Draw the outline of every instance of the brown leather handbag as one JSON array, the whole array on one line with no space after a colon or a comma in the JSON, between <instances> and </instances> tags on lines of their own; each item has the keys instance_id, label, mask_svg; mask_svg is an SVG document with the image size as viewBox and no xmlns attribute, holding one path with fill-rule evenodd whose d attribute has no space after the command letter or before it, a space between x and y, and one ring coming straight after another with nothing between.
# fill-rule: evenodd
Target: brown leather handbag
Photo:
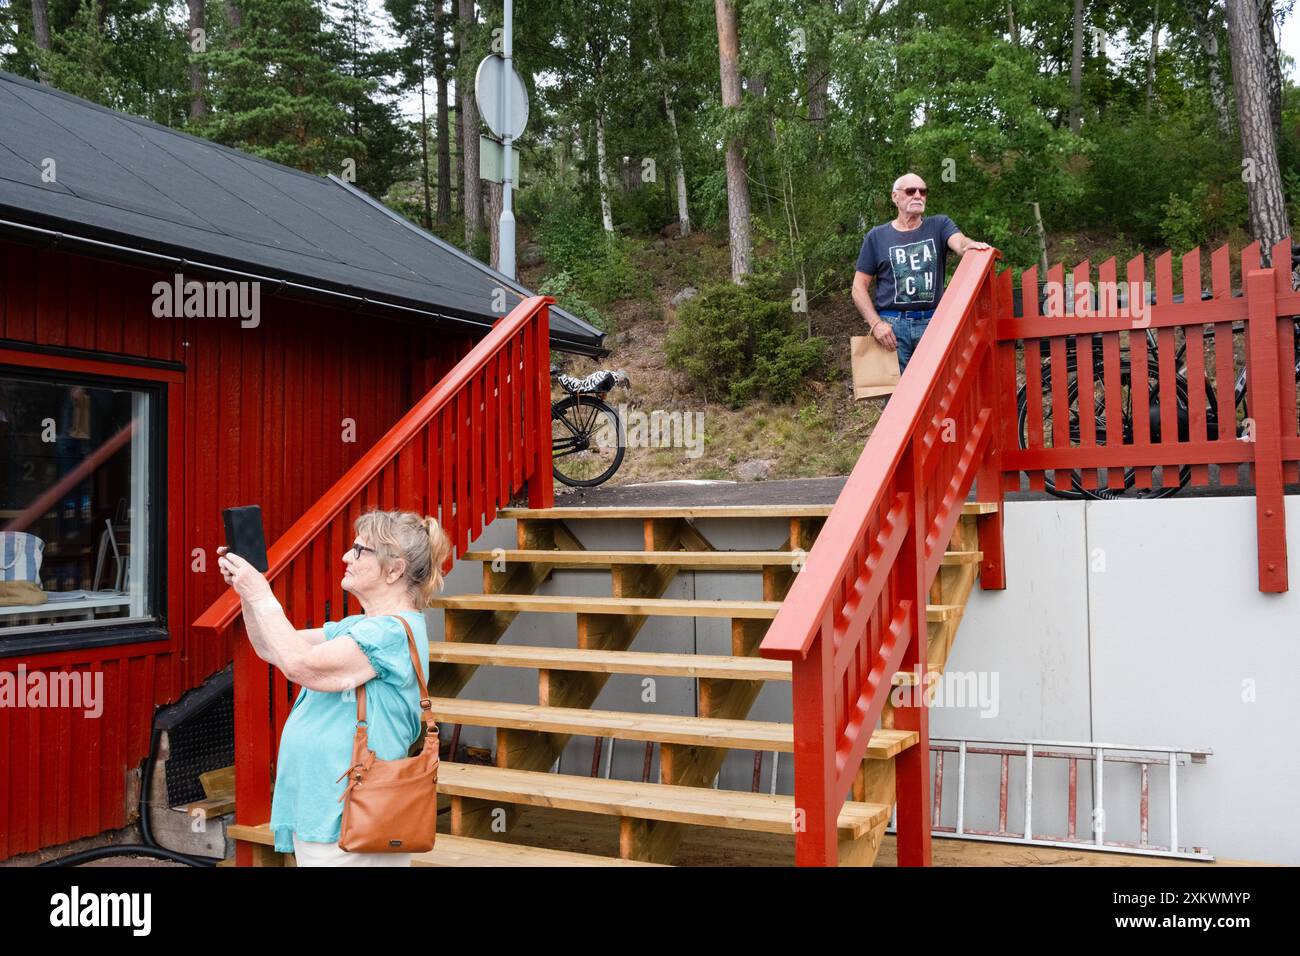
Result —
<instances>
[{"instance_id":1,"label":"brown leather handbag","mask_svg":"<svg viewBox=\"0 0 1300 956\"><path fill-rule=\"evenodd\" d=\"M380 761L368 746L365 685L357 687L357 717L352 764L336 781L348 775L352 776L339 801L344 802L339 847L347 852L424 852L433 848L436 836L439 745L437 725L431 711L431 702L411 626L401 615L395 615L405 628L420 695L422 733L409 749L407 758Z\"/></svg>"}]
</instances>

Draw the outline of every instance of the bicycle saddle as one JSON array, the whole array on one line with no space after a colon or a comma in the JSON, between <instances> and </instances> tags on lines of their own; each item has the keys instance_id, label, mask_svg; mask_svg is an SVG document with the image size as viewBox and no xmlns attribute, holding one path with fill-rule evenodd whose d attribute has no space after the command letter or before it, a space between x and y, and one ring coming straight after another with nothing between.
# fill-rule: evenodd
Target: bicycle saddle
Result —
<instances>
[{"instance_id":1,"label":"bicycle saddle","mask_svg":"<svg viewBox=\"0 0 1300 956\"><path fill-rule=\"evenodd\" d=\"M581 379L561 373L554 369L555 377L560 386L569 393L607 393L617 386L628 384L628 377L625 371L598 370Z\"/></svg>"}]
</instances>

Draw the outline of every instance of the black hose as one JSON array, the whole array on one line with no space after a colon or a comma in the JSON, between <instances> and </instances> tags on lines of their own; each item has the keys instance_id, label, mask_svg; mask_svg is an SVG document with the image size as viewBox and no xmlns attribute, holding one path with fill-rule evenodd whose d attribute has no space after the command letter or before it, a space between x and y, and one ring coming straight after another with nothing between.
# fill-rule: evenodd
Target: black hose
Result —
<instances>
[{"instance_id":1,"label":"black hose","mask_svg":"<svg viewBox=\"0 0 1300 956\"><path fill-rule=\"evenodd\" d=\"M123 855L144 856L172 861L195 867L211 867L220 862L220 858L192 856L167 849L158 844L151 830L148 802L158 746L161 738L161 728L155 724L152 732L150 746L144 769L139 806L139 823L143 844L123 844L90 849L39 864L40 867L73 866L103 858Z\"/></svg>"}]
</instances>

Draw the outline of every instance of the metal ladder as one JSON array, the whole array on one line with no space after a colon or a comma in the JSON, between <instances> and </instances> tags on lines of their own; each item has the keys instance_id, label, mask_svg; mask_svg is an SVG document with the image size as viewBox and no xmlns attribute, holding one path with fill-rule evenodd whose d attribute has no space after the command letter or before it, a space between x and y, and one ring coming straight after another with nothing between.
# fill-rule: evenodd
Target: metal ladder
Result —
<instances>
[{"instance_id":1,"label":"metal ladder","mask_svg":"<svg viewBox=\"0 0 1300 956\"><path fill-rule=\"evenodd\" d=\"M930 748L933 754L932 836L1189 859L1209 862L1215 859L1205 847L1179 848L1177 767L1182 763L1204 764L1212 749L1145 746L1088 741L1020 740L969 738L932 738ZM1137 843L1105 839L1105 813L1102 792L1106 763L1140 764L1139 818L1140 836ZM1068 761L1068 794L1067 833L1061 837L1034 833L1034 772L1037 762L1044 759ZM976 829L966 826L967 757L972 755L1000 757L997 830ZM1150 842L1150 772L1152 767L1168 767L1168 843L1163 845ZM1014 757L1024 765L1024 827L1008 830L1008 800L1011 762ZM1078 774L1080 762L1092 767L1092 815L1090 837L1078 835ZM942 825L944 765L955 754L957 762L956 825ZM895 832L896 809L888 832Z\"/></svg>"}]
</instances>

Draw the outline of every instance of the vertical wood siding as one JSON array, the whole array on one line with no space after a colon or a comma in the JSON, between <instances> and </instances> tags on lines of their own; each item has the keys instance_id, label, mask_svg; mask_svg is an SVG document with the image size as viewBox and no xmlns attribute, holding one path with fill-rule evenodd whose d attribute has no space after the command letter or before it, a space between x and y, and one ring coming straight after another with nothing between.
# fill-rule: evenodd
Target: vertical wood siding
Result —
<instances>
[{"instance_id":1,"label":"vertical wood siding","mask_svg":"<svg viewBox=\"0 0 1300 956\"><path fill-rule=\"evenodd\" d=\"M160 319L153 316L153 283L172 279L161 273L0 241L0 345L20 343L94 350L108 367L128 356L181 363L181 383L167 391L184 408L170 411L165 509L168 575L169 645L133 645L7 658L0 636L0 670L98 670L104 673L104 710L99 719L87 719L79 709L0 708L0 859L126 825L136 808L126 806L127 776L147 756L153 712L228 665L234 652L230 642L200 643L191 639L189 624L224 588L215 564L215 548L223 542L221 508L259 502L264 512L268 544L276 539L426 391L473 346L472 337L271 296L263 286L258 328L242 328L238 319ZM20 360L39 368L55 364L33 352ZM355 442L344 442L344 418L355 421ZM207 571L195 571L195 549L201 549Z\"/></svg>"}]
</instances>

